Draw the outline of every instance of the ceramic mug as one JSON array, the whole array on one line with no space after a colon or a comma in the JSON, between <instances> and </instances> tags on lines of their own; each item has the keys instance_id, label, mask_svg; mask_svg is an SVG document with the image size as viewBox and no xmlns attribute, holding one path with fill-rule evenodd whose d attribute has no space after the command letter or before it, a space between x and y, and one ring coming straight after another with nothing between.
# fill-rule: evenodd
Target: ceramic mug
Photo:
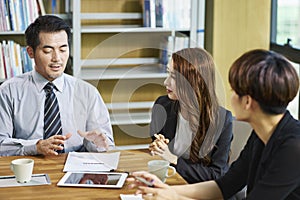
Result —
<instances>
[{"instance_id":1,"label":"ceramic mug","mask_svg":"<svg viewBox=\"0 0 300 200\"><path fill-rule=\"evenodd\" d=\"M12 161L10 166L12 171L13 171L16 178L16 181L20 183L25 183L30 182L32 175L34 163L34 160L32 159L20 158L22 159L16 159Z\"/></svg>"},{"instance_id":2,"label":"ceramic mug","mask_svg":"<svg viewBox=\"0 0 300 200\"><path fill-rule=\"evenodd\" d=\"M162 160L153 160L148 162L148 172L149 172L155 175L163 182L165 182L167 178L172 176L175 175L176 171L176 169L174 167L170 166L168 161ZM169 175L169 168L172 172Z\"/></svg>"}]
</instances>

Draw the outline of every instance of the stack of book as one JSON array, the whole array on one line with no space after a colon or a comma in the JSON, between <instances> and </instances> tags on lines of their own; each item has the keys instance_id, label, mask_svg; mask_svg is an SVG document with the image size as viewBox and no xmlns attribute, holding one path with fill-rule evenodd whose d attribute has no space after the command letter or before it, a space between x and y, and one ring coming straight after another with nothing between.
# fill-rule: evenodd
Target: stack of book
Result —
<instances>
[{"instance_id":1,"label":"stack of book","mask_svg":"<svg viewBox=\"0 0 300 200\"><path fill-rule=\"evenodd\" d=\"M0 3L0 31L24 31L30 23L31 23L40 15L44 15L45 13L44 5L42 0L1 0Z\"/></svg>"},{"instance_id":2,"label":"stack of book","mask_svg":"<svg viewBox=\"0 0 300 200\"><path fill-rule=\"evenodd\" d=\"M7 41L3 40L0 44L0 79L5 80L3 79L8 79L15 76L21 75L21 74L32 70L34 65L34 61L29 57L26 51L26 47L22 47L18 44L13 41L9 40Z\"/></svg>"},{"instance_id":3,"label":"stack of book","mask_svg":"<svg viewBox=\"0 0 300 200\"><path fill-rule=\"evenodd\" d=\"M143 9L143 23L144 27L153 27L151 28L160 27L174 29L181 29L186 30L190 28L191 8L191 1L177 0L144 0Z\"/></svg>"},{"instance_id":4,"label":"stack of book","mask_svg":"<svg viewBox=\"0 0 300 200\"><path fill-rule=\"evenodd\" d=\"M178 35L180 36L171 36L165 37L162 43L161 42L160 57L159 61L162 69L162 72L166 72L166 69L169 62L173 53L185 48L188 48L189 46L189 37L182 35Z\"/></svg>"}]
</instances>

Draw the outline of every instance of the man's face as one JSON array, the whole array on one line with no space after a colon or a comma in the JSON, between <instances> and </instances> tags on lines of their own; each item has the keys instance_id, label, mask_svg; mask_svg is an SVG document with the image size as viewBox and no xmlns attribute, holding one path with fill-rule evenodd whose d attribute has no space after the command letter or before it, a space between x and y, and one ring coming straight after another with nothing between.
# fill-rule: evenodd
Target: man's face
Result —
<instances>
[{"instance_id":1,"label":"man's face","mask_svg":"<svg viewBox=\"0 0 300 200\"><path fill-rule=\"evenodd\" d=\"M69 56L69 50L67 33L63 29L62 31L47 33L42 31L39 35L40 43L36 49L34 53L31 48L32 47L28 47L27 50L30 57L34 59L35 63L35 70L45 78L50 81L52 81L58 77L61 76L65 69Z\"/></svg>"},{"instance_id":2,"label":"man's face","mask_svg":"<svg viewBox=\"0 0 300 200\"><path fill-rule=\"evenodd\" d=\"M248 106L246 105L248 101L247 100L247 95L245 95L241 97L237 95L235 91L232 91L231 99L231 103L233 110L234 111L236 120L248 122L250 116L246 109L244 109Z\"/></svg>"}]
</instances>

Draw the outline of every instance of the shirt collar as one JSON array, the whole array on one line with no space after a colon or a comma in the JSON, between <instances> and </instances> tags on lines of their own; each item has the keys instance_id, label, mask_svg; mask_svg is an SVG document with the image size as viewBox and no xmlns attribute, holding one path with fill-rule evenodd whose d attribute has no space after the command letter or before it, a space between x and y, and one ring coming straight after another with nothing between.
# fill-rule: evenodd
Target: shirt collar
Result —
<instances>
[{"instance_id":1,"label":"shirt collar","mask_svg":"<svg viewBox=\"0 0 300 200\"><path fill-rule=\"evenodd\" d=\"M32 71L32 76L34 81L37 88L39 92L43 91L44 86L49 82L47 79L46 79L35 70ZM64 81L64 73L59 77L57 78L53 81L52 82L55 86L59 92L61 92L63 91Z\"/></svg>"}]
</instances>

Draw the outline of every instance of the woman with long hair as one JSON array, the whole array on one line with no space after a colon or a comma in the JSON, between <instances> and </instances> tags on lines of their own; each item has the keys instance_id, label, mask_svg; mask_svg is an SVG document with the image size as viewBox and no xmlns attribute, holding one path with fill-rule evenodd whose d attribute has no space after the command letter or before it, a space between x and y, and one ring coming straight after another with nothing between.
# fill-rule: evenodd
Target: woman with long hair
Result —
<instances>
[{"instance_id":1,"label":"woman with long hair","mask_svg":"<svg viewBox=\"0 0 300 200\"><path fill-rule=\"evenodd\" d=\"M187 48L174 53L168 67L168 76L164 82L167 91L167 95L159 97L156 101L152 111L152 118L150 126L150 133L154 140L149 147L152 154L159 155L170 162L187 182L192 183L202 181L215 179L221 176L227 171L229 154L232 137L232 117L231 113L220 106L218 100L215 90L215 65L210 54L203 49L197 48Z\"/></svg>"}]
</instances>

